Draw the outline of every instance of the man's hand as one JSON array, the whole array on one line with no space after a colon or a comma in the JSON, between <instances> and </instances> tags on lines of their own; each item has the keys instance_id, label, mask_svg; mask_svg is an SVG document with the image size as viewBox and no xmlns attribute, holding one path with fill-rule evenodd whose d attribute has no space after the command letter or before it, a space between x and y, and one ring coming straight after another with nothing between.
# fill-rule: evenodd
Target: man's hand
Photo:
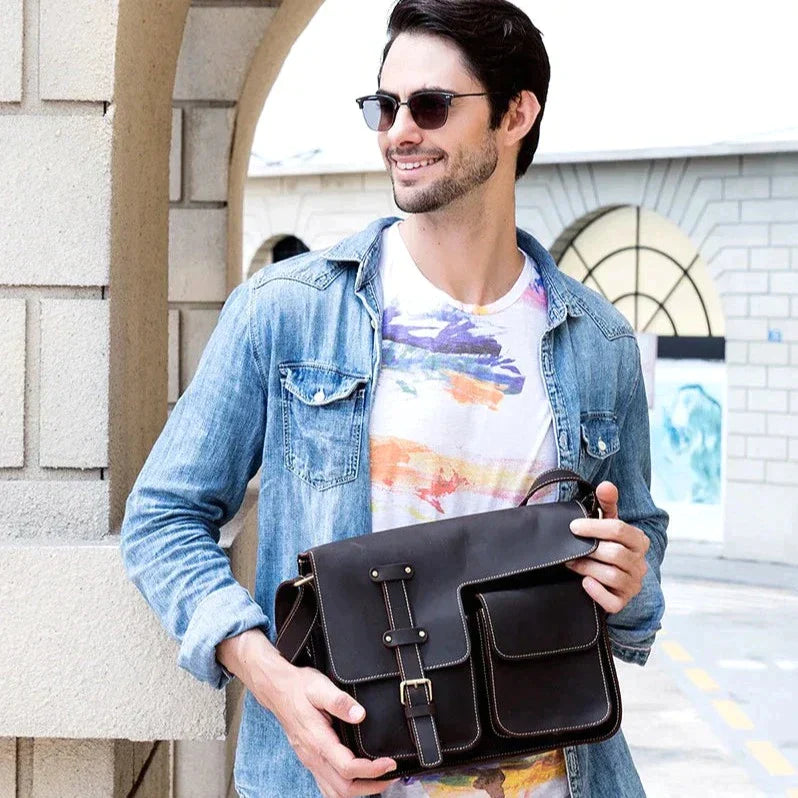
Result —
<instances>
[{"instance_id":1,"label":"man's hand","mask_svg":"<svg viewBox=\"0 0 798 798\"><path fill-rule=\"evenodd\" d=\"M604 481L597 486L596 493L604 517L600 519L575 519L570 525L573 533L599 539L598 548L590 555L564 564L572 570L584 576L582 583L586 592L609 613L618 613L636 595L641 591L643 579L648 567L645 558L651 542L642 530L620 520L617 513L618 489L612 482Z\"/></svg>"},{"instance_id":2,"label":"man's hand","mask_svg":"<svg viewBox=\"0 0 798 798\"><path fill-rule=\"evenodd\" d=\"M332 725L331 715L353 724L362 722L366 711L347 693L339 689L322 672L310 667L296 667L283 658L264 634L250 631L221 642L217 648L222 662L246 684L260 704L275 714L299 759L311 771L324 798L340 798L380 793L397 779L376 780L397 767L396 760L384 757L374 760L356 758L352 751L341 743Z\"/></svg>"}]
</instances>

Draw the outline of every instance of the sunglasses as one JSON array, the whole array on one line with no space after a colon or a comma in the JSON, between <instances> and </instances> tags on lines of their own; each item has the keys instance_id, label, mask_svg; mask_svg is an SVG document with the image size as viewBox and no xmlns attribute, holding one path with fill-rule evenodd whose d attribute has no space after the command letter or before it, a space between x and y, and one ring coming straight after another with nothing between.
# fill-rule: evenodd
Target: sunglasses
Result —
<instances>
[{"instance_id":1,"label":"sunglasses","mask_svg":"<svg viewBox=\"0 0 798 798\"><path fill-rule=\"evenodd\" d=\"M462 97L487 96L491 92L471 93L458 93L433 90L416 92L406 102L400 102L395 97L384 94L368 95L355 99L361 109L366 123L371 130L382 132L389 130L394 123L399 106L406 105L419 128L429 130L441 128L447 121L449 108L453 98Z\"/></svg>"}]
</instances>

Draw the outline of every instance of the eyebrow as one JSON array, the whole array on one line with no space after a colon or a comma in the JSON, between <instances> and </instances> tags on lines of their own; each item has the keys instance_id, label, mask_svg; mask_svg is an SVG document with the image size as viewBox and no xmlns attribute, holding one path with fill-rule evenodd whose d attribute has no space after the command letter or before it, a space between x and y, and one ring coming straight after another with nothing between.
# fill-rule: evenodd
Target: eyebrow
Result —
<instances>
[{"instance_id":1,"label":"eyebrow","mask_svg":"<svg viewBox=\"0 0 798 798\"><path fill-rule=\"evenodd\" d=\"M410 93L409 97L421 92L432 91L437 91L449 93L458 93L450 88L437 85L430 86L425 86ZM378 88L375 94L389 96L399 101L399 95L384 89Z\"/></svg>"}]
</instances>

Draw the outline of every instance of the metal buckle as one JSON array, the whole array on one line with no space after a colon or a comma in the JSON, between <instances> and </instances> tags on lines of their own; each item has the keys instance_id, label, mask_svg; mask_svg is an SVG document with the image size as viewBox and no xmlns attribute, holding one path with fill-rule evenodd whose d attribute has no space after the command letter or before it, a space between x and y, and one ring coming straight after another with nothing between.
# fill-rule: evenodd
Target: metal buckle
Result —
<instances>
[{"instance_id":1,"label":"metal buckle","mask_svg":"<svg viewBox=\"0 0 798 798\"><path fill-rule=\"evenodd\" d=\"M299 577L293 581L293 586L298 587L311 581L315 578L313 573L303 577Z\"/></svg>"},{"instance_id":2,"label":"metal buckle","mask_svg":"<svg viewBox=\"0 0 798 798\"><path fill-rule=\"evenodd\" d=\"M428 687L428 702L432 703L432 684L429 678L420 678L416 679L402 680L399 687L400 695L400 701L402 705L405 705L404 690L405 686L417 686L424 685Z\"/></svg>"}]
</instances>

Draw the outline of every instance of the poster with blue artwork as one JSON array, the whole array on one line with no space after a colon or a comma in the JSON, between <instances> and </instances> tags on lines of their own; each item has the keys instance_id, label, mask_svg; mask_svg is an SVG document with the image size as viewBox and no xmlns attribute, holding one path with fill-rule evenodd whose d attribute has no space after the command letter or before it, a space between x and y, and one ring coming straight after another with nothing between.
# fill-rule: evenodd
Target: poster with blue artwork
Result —
<instances>
[{"instance_id":1,"label":"poster with blue artwork","mask_svg":"<svg viewBox=\"0 0 798 798\"><path fill-rule=\"evenodd\" d=\"M722 518L724 446L724 408L726 389L726 363L715 361L662 359L657 361L655 371L655 401L650 413L652 468L652 495L656 503L672 515L668 533L673 537L719 542L722 528Z\"/></svg>"}]
</instances>

